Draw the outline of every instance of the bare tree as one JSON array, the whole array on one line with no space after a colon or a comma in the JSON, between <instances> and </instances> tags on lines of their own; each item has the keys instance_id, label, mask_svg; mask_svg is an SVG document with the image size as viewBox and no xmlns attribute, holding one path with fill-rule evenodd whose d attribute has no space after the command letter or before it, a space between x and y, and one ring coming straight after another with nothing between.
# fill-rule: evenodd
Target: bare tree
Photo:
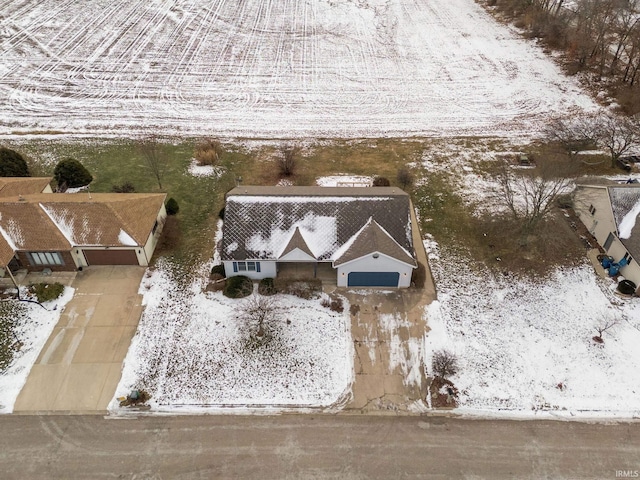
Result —
<instances>
[{"instance_id":1,"label":"bare tree","mask_svg":"<svg viewBox=\"0 0 640 480\"><path fill-rule=\"evenodd\" d=\"M245 300L243 304L240 308L240 317L257 327L256 337L261 340L265 334L264 326L266 321L275 319L279 313L280 307L274 297L270 296L254 295Z\"/></svg>"},{"instance_id":2,"label":"bare tree","mask_svg":"<svg viewBox=\"0 0 640 480\"><path fill-rule=\"evenodd\" d=\"M295 171L299 158L301 150L300 146L285 146L282 150L282 157L279 157L277 161L279 170L281 175L285 177L291 176Z\"/></svg>"},{"instance_id":3,"label":"bare tree","mask_svg":"<svg viewBox=\"0 0 640 480\"><path fill-rule=\"evenodd\" d=\"M506 161L501 164L498 175L498 193L502 201L521 228L521 232L524 239L535 230L538 225L553 209L555 200L561 195L570 191L571 179L562 174L555 164L540 164L535 171L517 172Z\"/></svg>"},{"instance_id":4,"label":"bare tree","mask_svg":"<svg viewBox=\"0 0 640 480\"><path fill-rule=\"evenodd\" d=\"M630 150L640 145L640 126L636 120L628 117L606 113L599 116L595 121L595 129L596 140L601 147L606 149L609 153L611 158L611 167L614 168L619 158Z\"/></svg>"},{"instance_id":5,"label":"bare tree","mask_svg":"<svg viewBox=\"0 0 640 480\"><path fill-rule=\"evenodd\" d=\"M147 166L156 180L159 188L162 189L162 181L169 162L169 157L165 149L156 136L149 136L140 141L138 148L144 159Z\"/></svg>"},{"instance_id":6,"label":"bare tree","mask_svg":"<svg viewBox=\"0 0 640 480\"><path fill-rule=\"evenodd\" d=\"M582 115L569 115L571 116L557 117L553 118L546 126L545 131L547 138L559 144L572 158L576 158L579 152L596 146L596 132L595 123L593 117Z\"/></svg>"},{"instance_id":7,"label":"bare tree","mask_svg":"<svg viewBox=\"0 0 640 480\"><path fill-rule=\"evenodd\" d=\"M407 166L401 166L397 172L397 180L402 189L406 189L408 187L412 185L414 180L411 172Z\"/></svg>"},{"instance_id":8,"label":"bare tree","mask_svg":"<svg viewBox=\"0 0 640 480\"><path fill-rule=\"evenodd\" d=\"M444 349L434 352L432 360L432 368L435 376L446 378L456 374L458 370L458 360L456 354Z\"/></svg>"},{"instance_id":9,"label":"bare tree","mask_svg":"<svg viewBox=\"0 0 640 480\"><path fill-rule=\"evenodd\" d=\"M599 343L604 343L603 335L605 332L611 329L619 323L617 319L609 319L603 321L594 328L598 331L598 335L593 337L593 340Z\"/></svg>"}]
</instances>

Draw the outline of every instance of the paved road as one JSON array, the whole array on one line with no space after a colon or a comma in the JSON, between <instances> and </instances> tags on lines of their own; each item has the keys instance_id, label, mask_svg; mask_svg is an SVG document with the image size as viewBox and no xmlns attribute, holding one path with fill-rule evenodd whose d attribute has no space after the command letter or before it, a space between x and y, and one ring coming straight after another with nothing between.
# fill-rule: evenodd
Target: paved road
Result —
<instances>
[{"instance_id":1,"label":"paved road","mask_svg":"<svg viewBox=\"0 0 640 480\"><path fill-rule=\"evenodd\" d=\"M277 417L242 416L211 416L143 417L136 419L108 419L98 416L0 416L0 479L213 479L236 478L285 479L371 479L457 478L616 479L616 470L640 470L640 423L610 425L565 422L464 420L442 417L338 416L289 415Z\"/></svg>"}]
</instances>

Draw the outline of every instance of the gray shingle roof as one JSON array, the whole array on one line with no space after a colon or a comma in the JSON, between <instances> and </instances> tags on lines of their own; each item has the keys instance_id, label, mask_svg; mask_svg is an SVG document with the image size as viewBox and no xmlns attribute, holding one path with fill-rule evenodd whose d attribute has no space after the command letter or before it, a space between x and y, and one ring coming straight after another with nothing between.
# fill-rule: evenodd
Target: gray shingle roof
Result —
<instances>
[{"instance_id":1,"label":"gray shingle roof","mask_svg":"<svg viewBox=\"0 0 640 480\"><path fill-rule=\"evenodd\" d=\"M626 184L624 185L609 186L608 190L612 208L615 223L619 234L621 224L628 214L633 214L634 207L640 204L640 185L634 184ZM627 238L619 238L634 259L640 260L640 215L635 214L635 226L631 231L631 235Z\"/></svg>"},{"instance_id":2,"label":"gray shingle roof","mask_svg":"<svg viewBox=\"0 0 640 480\"><path fill-rule=\"evenodd\" d=\"M277 258L280 258L284 256L297 248L298 249L312 257L314 256L300 232L300 230L297 226L290 240L287 245Z\"/></svg>"},{"instance_id":3,"label":"gray shingle roof","mask_svg":"<svg viewBox=\"0 0 640 480\"><path fill-rule=\"evenodd\" d=\"M379 252L412 265L416 266L417 264L414 258L395 241L376 221L370 220L364 228L359 232L348 246L333 262L334 266L340 265L362 257L372 252Z\"/></svg>"},{"instance_id":4,"label":"gray shingle roof","mask_svg":"<svg viewBox=\"0 0 640 480\"><path fill-rule=\"evenodd\" d=\"M330 261L337 250L344 245L373 218L401 248L413 254L411 238L409 195L395 187L350 188L342 187L242 187L234 188L227 195L221 256L223 260L266 259L277 259L282 253L298 228L311 254L320 261Z\"/></svg>"}]
</instances>

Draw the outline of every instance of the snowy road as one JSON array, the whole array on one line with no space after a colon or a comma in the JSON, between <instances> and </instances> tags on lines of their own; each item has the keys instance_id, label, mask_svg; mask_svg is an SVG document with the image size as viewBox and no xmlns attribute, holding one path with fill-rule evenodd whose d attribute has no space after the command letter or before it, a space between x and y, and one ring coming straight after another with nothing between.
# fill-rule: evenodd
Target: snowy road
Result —
<instances>
[{"instance_id":1,"label":"snowy road","mask_svg":"<svg viewBox=\"0 0 640 480\"><path fill-rule=\"evenodd\" d=\"M91 0L83 2L52 0L0 0L0 134L34 131L127 135L148 130L179 134L205 134L275 138L304 136L519 135L532 133L550 113L593 107L592 101L535 46L494 21L472 0L217 0L205 3L194 0L157 0L142 2Z\"/></svg>"}]
</instances>

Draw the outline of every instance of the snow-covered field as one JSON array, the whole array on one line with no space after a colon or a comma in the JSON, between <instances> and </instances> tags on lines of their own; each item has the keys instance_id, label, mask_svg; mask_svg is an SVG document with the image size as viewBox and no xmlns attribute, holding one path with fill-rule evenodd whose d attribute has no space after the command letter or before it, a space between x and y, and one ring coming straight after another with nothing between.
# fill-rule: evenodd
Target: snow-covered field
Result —
<instances>
[{"instance_id":1,"label":"snow-covered field","mask_svg":"<svg viewBox=\"0 0 640 480\"><path fill-rule=\"evenodd\" d=\"M472 0L286 0L278 2L263 0L230 1L160 0L145 2L89 0L82 2L52 0L32 1L3 1L0 22L0 135L29 131L126 135L142 132L274 138L310 136L336 137L434 135L528 135L535 132L540 121L555 113L593 107L593 103L572 78L566 78L540 48L494 20Z\"/></svg>"},{"instance_id":2,"label":"snow-covered field","mask_svg":"<svg viewBox=\"0 0 640 480\"><path fill-rule=\"evenodd\" d=\"M554 272L548 280L541 282L508 278L493 278L488 274L480 275L467 270L464 262L457 263L455 280L445 273L440 262L435 262L434 273L438 282L439 300L427 309L429 325L434 331L427 336L428 351L446 348L456 353L460 360L460 371L452 380L461 393L459 400L462 411L506 411L524 414L545 411L570 415L619 415L627 417L640 415L640 357L637 346L640 342L640 301L636 299L625 301L613 299L604 280L597 282L591 266L568 268ZM616 319L619 323L603 335L604 344L595 343L592 338L598 334L596 327L611 319Z\"/></svg>"},{"instance_id":3,"label":"snow-covered field","mask_svg":"<svg viewBox=\"0 0 640 480\"><path fill-rule=\"evenodd\" d=\"M43 304L44 308L34 303L20 302L16 304L17 320L17 327L15 331L16 341L21 342L22 346L14 355L13 361L7 370L0 375L0 413L11 413L20 391L24 385L32 367L58 321L65 305L73 298L74 289L66 286L60 298Z\"/></svg>"},{"instance_id":4,"label":"snow-covered field","mask_svg":"<svg viewBox=\"0 0 640 480\"><path fill-rule=\"evenodd\" d=\"M274 296L280 307L277 319L266 323L268 342L259 346L252 335L256 327L238 317L245 300L225 298L221 292L202 292L202 286L210 265L203 267L198 278L185 289L173 280L166 263L162 263L142 281L141 289L146 307L125 361L122 378L116 392L116 397L125 396L134 388L143 389L151 394L151 405L154 411L189 411L230 407L254 409L261 408L276 409L306 407L327 407L348 398L353 375L352 348L348 308L341 315L323 307L318 299L304 300L288 295ZM115 411L119 408L115 398L109 407Z\"/></svg>"}]
</instances>

